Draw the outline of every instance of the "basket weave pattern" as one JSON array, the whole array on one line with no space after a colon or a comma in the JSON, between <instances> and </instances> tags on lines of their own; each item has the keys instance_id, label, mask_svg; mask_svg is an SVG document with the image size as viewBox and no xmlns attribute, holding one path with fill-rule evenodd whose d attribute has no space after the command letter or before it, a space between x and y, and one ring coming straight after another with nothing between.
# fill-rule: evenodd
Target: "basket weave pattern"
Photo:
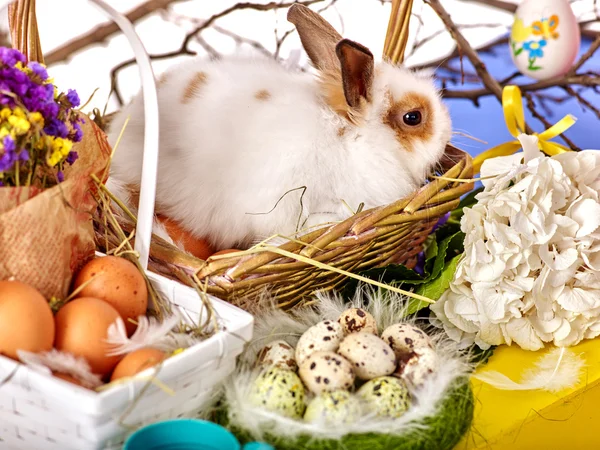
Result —
<instances>
[{"instance_id":1,"label":"basket weave pattern","mask_svg":"<svg viewBox=\"0 0 600 450\"><path fill-rule=\"evenodd\" d=\"M333 226L321 228L301 237L297 242L287 242L278 248L353 273L394 263L413 268L416 264L416 256L422 249L422 245L439 219L445 214L458 206L461 196L473 189L473 182L451 181L434 178L413 194L388 205L360 212ZM197 274L200 280L207 283L208 293L236 304L253 297L266 288L277 298L279 307L287 309L303 304L314 291L335 289L348 280L347 276L272 252L265 252L241 256L234 256L208 262ZM453 161L458 161L445 173L443 178L461 180L471 179L473 173L471 156L449 145L445 157L446 166Z\"/></svg>"}]
</instances>

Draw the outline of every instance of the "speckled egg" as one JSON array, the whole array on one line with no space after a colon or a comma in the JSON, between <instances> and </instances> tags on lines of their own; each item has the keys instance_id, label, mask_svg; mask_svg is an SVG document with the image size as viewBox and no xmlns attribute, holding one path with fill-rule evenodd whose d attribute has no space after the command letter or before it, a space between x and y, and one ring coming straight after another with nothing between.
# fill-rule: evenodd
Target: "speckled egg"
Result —
<instances>
[{"instance_id":1,"label":"speckled egg","mask_svg":"<svg viewBox=\"0 0 600 450\"><path fill-rule=\"evenodd\" d=\"M297 370L297 366L294 355L295 351L291 345L282 340L276 340L263 347L257 354L257 365L261 367L268 368L273 367L273 366L294 371Z\"/></svg>"},{"instance_id":2,"label":"speckled egg","mask_svg":"<svg viewBox=\"0 0 600 450\"><path fill-rule=\"evenodd\" d=\"M297 364L301 365L306 358L313 353L319 351L326 351L335 352L344 336L341 325L331 319L320 322L306 330L300 338L296 346L295 356Z\"/></svg>"},{"instance_id":3,"label":"speckled egg","mask_svg":"<svg viewBox=\"0 0 600 450\"><path fill-rule=\"evenodd\" d=\"M330 392L338 390L350 389L354 383L355 375L351 363L341 356L333 352L314 352L300 364L299 373L300 377L308 389L315 394L319 394L322 392Z\"/></svg>"},{"instance_id":4,"label":"speckled egg","mask_svg":"<svg viewBox=\"0 0 600 450\"><path fill-rule=\"evenodd\" d=\"M343 312L338 319L338 323L342 326L345 335L362 331L369 332L378 335L378 330L376 322L373 316L368 312L360 308L352 308Z\"/></svg>"},{"instance_id":5,"label":"speckled egg","mask_svg":"<svg viewBox=\"0 0 600 450\"><path fill-rule=\"evenodd\" d=\"M421 387L426 380L438 369L439 358L435 350L425 347L426 348L415 349L410 358L405 360L401 360L395 375L404 380L410 385L415 388Z\"/></svg>"},{"instance_id":6,"label":"speckled egg","mask_svg":"<svg viewBox=\"0 0 600 450\"><path fill-rule=\"evenodd\" d=\"M382 334L381 337L392 349L395 353L398 360L405 358L411 354L415 349L424 348L433 348L432 342L429 336L419 328L413 325L406 323L397 323L386 328Z\"/></svg>"},{"instance_id":7,"label":"speckled egg","mask_svg":"<svg viewBox=\"0 0 600 450\"><path fill-rule=\"evenodd\" d=\"M361 402L358 398L347 391L343 390L329 392L324 392L312 399L307 408L304 417L305 421L313 423L318 423L331 425L352 423L357 421L361 415Z\"/></svg>"},{"instance_id":8,"label":"speckled egg","mask_svg":"<svg viewBox=\"0 0 600 450\"><path fill-rule=\"evenodd\" d=\"M364 384L357 392L357 395L362 398L365 402L367 409L380 417L397 418L403 415L410 408L410 396L407 387L403 381L393 377L385 376L373 379Z\"/></svg>"},{"instance_id":9,"label":"speckled egg","mask_svg":"<svg viewBox=\"0 0 600 450\"><path fill-rule=\"evenodd\" d=\"M389 345L377 336L368 332L361 332L348 335L342 341L337 352L351 362L357 377L364 380L369 380L378 377L392 374L396 368L396 357Z\"/></svg>"},{"instance_id":10,"label":"speckled egg","mask_svg":"<svg viewBox=\"0 0 600 450\"><path fill-rule=\"evenodd\" d=\"M258 376L254 382L250 392L250 401L255 405L290 418L302 418L306 407L304 387L301 380L295 372L275 367L272 368Z\"/></svg>"}]
</instances>

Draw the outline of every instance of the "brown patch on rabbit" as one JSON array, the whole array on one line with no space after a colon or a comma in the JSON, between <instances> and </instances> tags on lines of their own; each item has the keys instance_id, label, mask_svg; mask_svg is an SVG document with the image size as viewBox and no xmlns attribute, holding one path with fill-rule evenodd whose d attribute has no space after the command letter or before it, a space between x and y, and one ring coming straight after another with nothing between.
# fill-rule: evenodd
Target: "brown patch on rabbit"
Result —
<instances>
[{"instance_id":1,"label":"brown patch on rabbit","mask_svg":"<svg viewBox=\"0 0 600 450\"><path fill-rule=\"evenodd\" d=\"M184 104L190 102L193 98L197 97L200 92L202 87L206 84L208 77L205 72L197 72L194 76L190 81L184 91L181 102Z\"/></svg>"},{"instance_id":2,"label":"brown patch on rabbit","mask_svg":"<svg viewBox=\"0 0 600 450\"><path fill-rule=\"evenodd\" d=\"M343 86L342 75L339 71L328 70L320 73L319 80L320 90L323 98L326 103L333 111L353 124L358 124L362 118L360 109L352 108L348 103L346 99Z\"/></svg>"},{"instance_id":3,"label":"brown patch on rabbit","mask_svg":"<svg viewBox=\"0 0 600 450\"><path fill-rule=\"evenodd\" d=\"M346 127L339 127L337 131L337 136L339 137L343 137L345 134L347 130Z\"/></svg>"},{"instance_id":4,"label":"brown patch on rabbit","mask_svg":"<svg viewBox=\"0 0 600 450\"><path fill-rule=\"evenodd\" d=\"M168 81L169 75L167 72L163 72L158 79L156 83L158 88L162 86Z\"/></svg>"},{"instance_id":5,"label":"brown patch on rabbit","mask_svg":"<svg viewBox=\"0 0 600 450\"><path fill-rule=\"evenodd\" d=\"M390 106L387 111L383 114L382 121L393 129L399 142L408 150L414 148L414 143L418 141L423 142L430 140L433 135L434 125L435 118L433 108L428 98L417 93L411 93L403 95L400 99L394 100L390 92L387 97L390 99Z\"/></svg>"},{"instance_id":6,"label":"brown patch on rabbit","mask_svg":"<svg viewBox=\"0 0 600 450\"><path fill-rule=\"evenodd\" d=\"M265 101L271 98L271 94L268 90L264 89L257 91L254 96L257 99L263 101Z\"/></svg>"}]
</instances>

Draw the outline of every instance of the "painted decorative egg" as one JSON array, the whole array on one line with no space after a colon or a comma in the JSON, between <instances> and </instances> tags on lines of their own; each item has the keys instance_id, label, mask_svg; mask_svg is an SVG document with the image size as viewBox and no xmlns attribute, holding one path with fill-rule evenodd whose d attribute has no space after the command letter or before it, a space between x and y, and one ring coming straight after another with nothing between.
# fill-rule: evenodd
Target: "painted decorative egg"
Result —
<instances>
[{"instance_id":1,"label":"painted decorative egg","mask_svg":"<svg viewBox=\"0 0 600 450\"><path fill-rule=\"evenodd\" d=\"M575 16L568 0L525 0L518 6L509 41L512 59L521 73L537 80L544 80L563 75L571 69L579 52L581 41L581 33Z\"/></svg>"}]
</instances>

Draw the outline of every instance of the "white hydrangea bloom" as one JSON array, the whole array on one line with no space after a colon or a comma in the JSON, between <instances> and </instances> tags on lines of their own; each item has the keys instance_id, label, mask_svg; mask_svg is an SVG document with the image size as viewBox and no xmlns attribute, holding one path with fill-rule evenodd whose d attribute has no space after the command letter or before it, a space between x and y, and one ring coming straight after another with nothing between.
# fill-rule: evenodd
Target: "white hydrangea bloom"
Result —
<instances>
[{"instance_id":1,"label":"white hydrangea bloom","mask_svg":"<svg viewBox=\"0 0 600 450\"><path fill-rule=\"evenodd\" d=\"M464 212L460 228L465 234L465 249L449 289L432 307L432 322L443 327L449 336L465 346L475 343L483 348L494 345L515 343L524 349L539 350L549 341L559 346L570 346L600 334L600 151L567 152L553 157L546 157L538 149L536 136L521 135L519 139L523 147L523 153L486 160L480 170L484 189L477 197L478 203Z\"/></svg>"}]
</instances>

